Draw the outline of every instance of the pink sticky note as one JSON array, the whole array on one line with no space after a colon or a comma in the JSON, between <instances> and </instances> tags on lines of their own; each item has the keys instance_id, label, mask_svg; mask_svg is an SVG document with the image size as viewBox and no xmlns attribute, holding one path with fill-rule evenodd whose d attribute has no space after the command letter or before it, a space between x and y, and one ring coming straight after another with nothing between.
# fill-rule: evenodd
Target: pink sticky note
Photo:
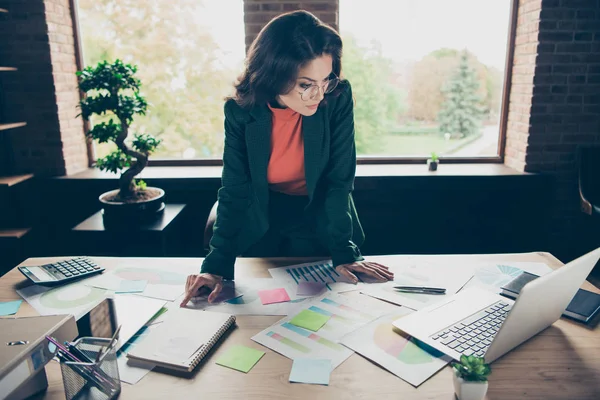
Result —
<instances>
[{"instance_id":1,"label":"pink sticky note","mask_svg":"<svg viewBox=\"0 0 600 400\"><path fill-rule=\"evenodd\" d=\"M289 296L284 288L277 288L279 289L265 290L257 291L263 305L267 305L268 304L286 302L291 300Z\"/></svg>"}]
</instances>

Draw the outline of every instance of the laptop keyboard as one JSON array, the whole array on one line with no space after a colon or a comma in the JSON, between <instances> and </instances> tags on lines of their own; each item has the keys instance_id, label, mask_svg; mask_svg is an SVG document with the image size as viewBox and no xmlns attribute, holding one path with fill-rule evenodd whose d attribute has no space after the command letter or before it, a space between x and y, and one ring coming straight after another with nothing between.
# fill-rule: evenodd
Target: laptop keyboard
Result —
<instances>
[{"instance_id":1,"label":"laptop keyboard","mask_svg":"<svg viewBox=\"0 0 600 400\"><path fill-rule=\"evenodd\" d=\"M469 317L450 327L438 332L430 337L435 340L461 354L470 355L483 356L506 317L509 311L512 306L506 302L500 301L491 306Z\"/></svg>"}]
</instances>

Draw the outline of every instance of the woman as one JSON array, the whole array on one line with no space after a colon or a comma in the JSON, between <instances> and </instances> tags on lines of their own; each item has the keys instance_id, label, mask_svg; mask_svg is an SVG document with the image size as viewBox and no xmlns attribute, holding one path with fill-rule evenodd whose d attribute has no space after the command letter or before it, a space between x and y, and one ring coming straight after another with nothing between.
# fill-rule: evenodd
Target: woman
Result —
<instances>
[{"instance_id":1,"label":"woman","mask_svg":"<svg viewBox=\"0 0 600 400\"><path fill-rule=\"evenodd\" d=\"M204 261L200 273L188 276L183 306L202 289L210 293L208 300L212 302L220 292L223 279L233 279L236 256L330 256L337 271L354 283L358 281L353 272L365 273L382 281L393 279L393 274L383 265L364 261L358 247L364 242L364 235L351 196L355 174L356 157L354 138L353 99L350 84L346 81L340 81L342 42L336 31L320 22L316 17L304 10L277 16L265 26L253 43L248 53L245 70L235 88L235 95L225 103L225 142L223 160L222 186L218 193L217 215L209 252Z\"/></svg>"}]
</instances>

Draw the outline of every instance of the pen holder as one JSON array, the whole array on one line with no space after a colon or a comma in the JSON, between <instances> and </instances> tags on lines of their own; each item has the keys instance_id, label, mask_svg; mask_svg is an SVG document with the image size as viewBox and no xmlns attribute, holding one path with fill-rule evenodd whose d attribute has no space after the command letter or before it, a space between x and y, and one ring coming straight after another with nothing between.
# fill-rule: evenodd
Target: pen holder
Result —
<instances>
[{"instance_id":1,"label":"pen holder","mask_svg":"<svg viewBox=\"0 0 600 400\"><path fill-rule=\"evenodd\" d=\"M115 345L107 349L111 341L110 339L87 337L82 337L72 344L90 360L94 362L74 362L68 361L60 363L66 398L66 400L103 400L116 399L121 391L121 386L118 369L116 350ZM100 351L102 352L98 361L95 361Z\"/></svg>"}]
</instances>

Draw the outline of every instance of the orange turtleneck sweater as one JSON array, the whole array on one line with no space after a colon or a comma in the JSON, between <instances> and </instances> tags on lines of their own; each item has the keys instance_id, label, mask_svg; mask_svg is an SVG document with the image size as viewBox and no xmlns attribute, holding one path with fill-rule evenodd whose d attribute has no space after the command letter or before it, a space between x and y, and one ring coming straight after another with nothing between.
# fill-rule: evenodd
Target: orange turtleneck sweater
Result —
<instances>
[{"instance_id":1,"label":"orange turtleneck sweater","mask_svg":"<svg viewBox=\"0 0 600 400\"><path fill-rule=\"evenodd\" d=\"M305 175L304 152L304 145L302 133L302 115L289 108L282 109L273 107L269 105L272 115L271 154L268 166L267 175L267 179L271 190L284 193L290 195L307 195Z\"/></svg>"}]
</instances>

